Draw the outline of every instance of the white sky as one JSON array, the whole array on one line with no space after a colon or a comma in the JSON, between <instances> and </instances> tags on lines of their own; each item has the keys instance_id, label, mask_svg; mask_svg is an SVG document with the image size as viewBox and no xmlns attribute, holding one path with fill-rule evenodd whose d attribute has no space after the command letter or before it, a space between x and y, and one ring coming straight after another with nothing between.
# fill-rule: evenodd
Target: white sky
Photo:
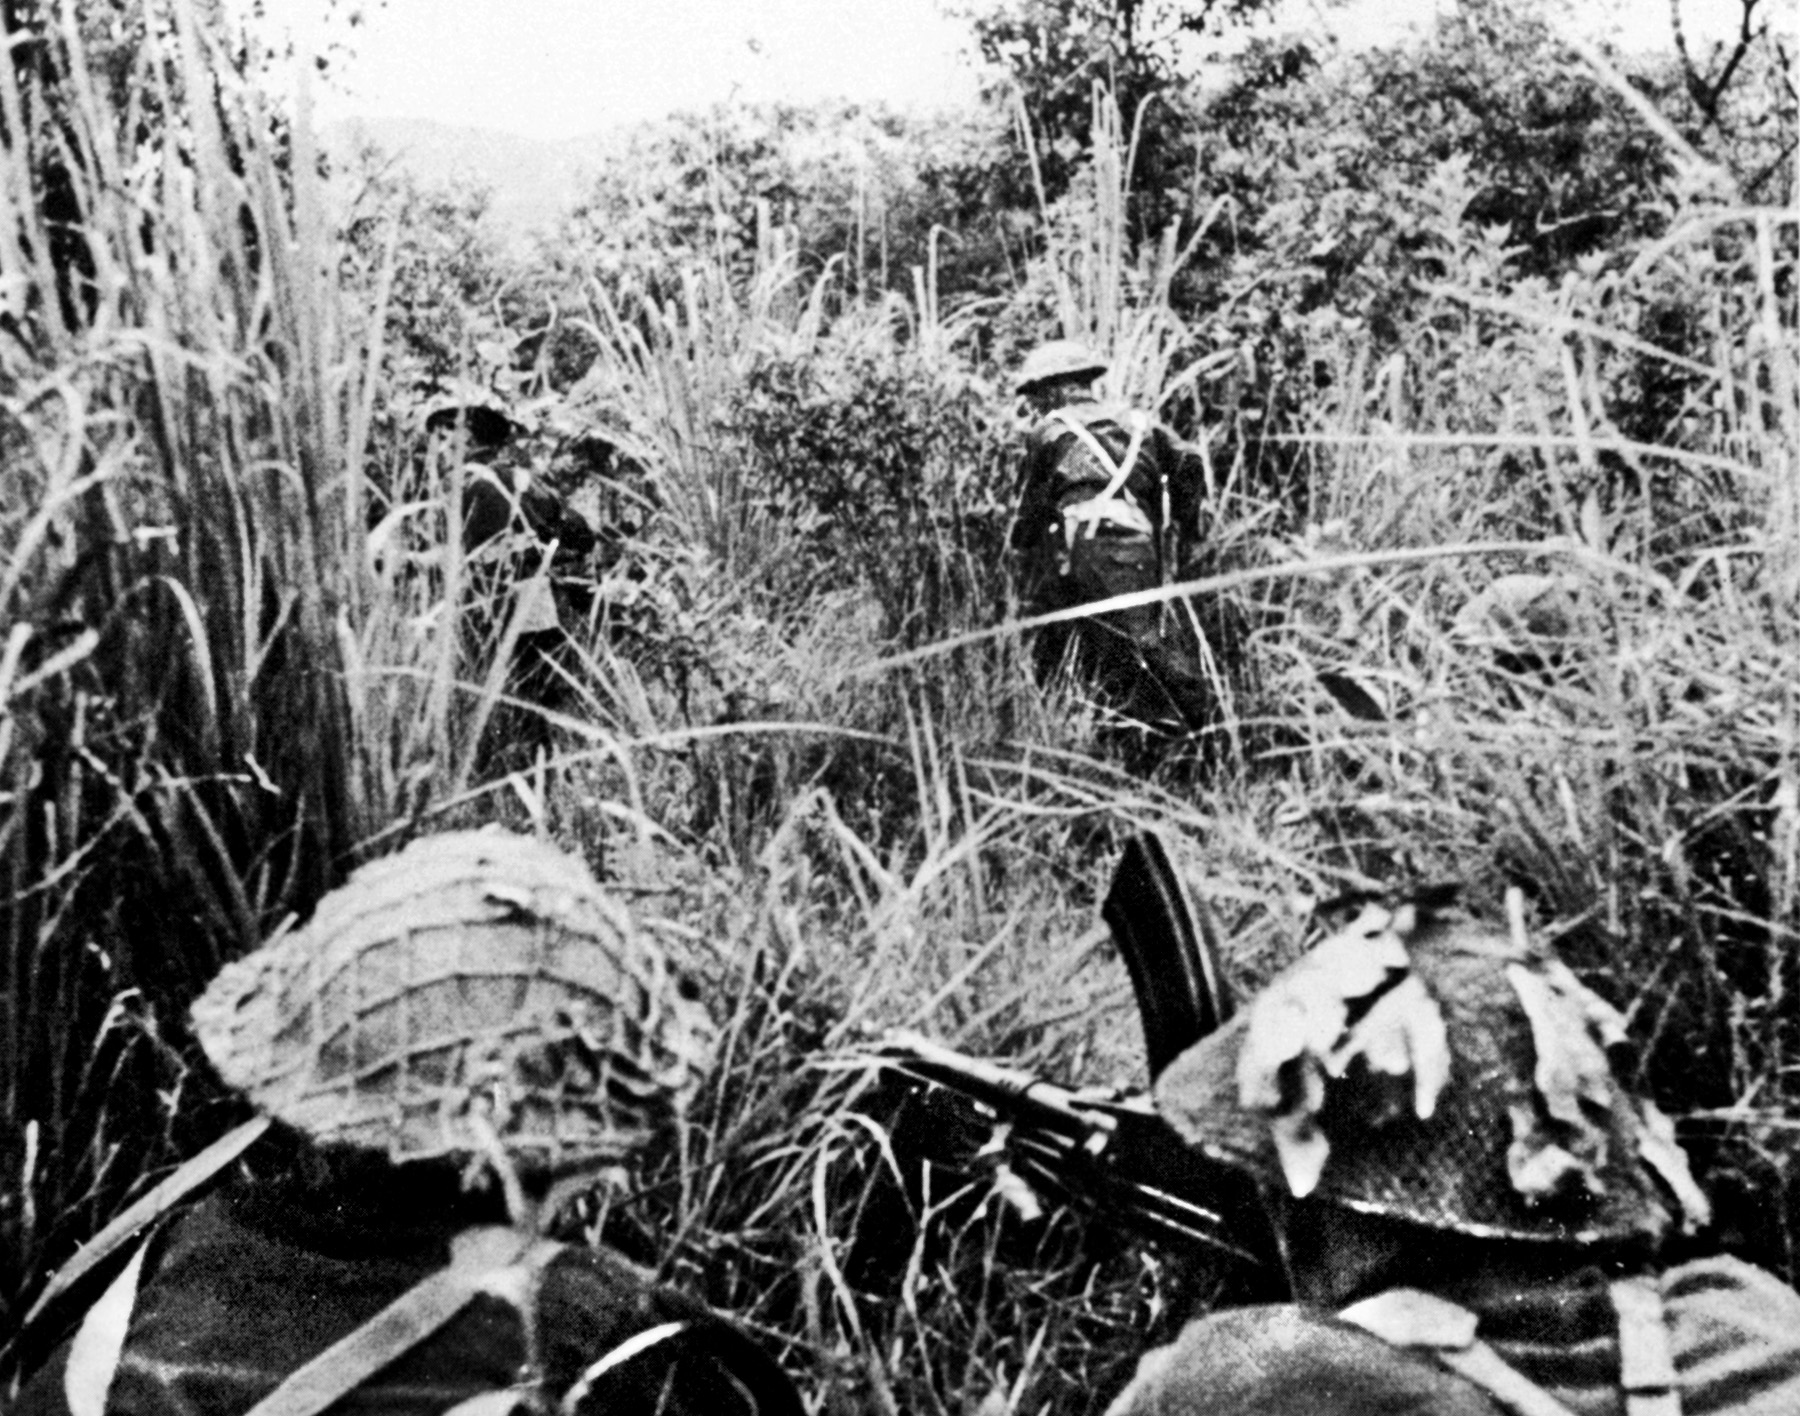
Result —
<instances>
[{"instance_id":1,"label":"white sky","mask_svg":"<svg viewBox=\"0 0 1800 1416\"><path fill-rule=\"evenodd\" d=\"M732 98L810 100L838 96L925 108L963 101L974 92L975 78L961 57L969 46L967 28L942 14L938 0L338 0L338 11L359 10L364 20L352 30L336 22L328 33L351 41L356 58L338 67L342 92L314 93L320 116L414 117L545 138L562 138ZM1348 6L1323 6L1319 0L1290 0L1300 25L1367 39L1385 39L1432 9L1433 0L1352 0ZM1627 39L1645 47L1669 48L1668 0L1586 0L1585 12L1616 11ZM1723 23L1735 21L1738 0L1680 0L1691 41L1724 37ZM316 42L327 0L262 0L276 25ZM1764 0L1777 13L1795 0Z\"/></svg>"}]
</instances>

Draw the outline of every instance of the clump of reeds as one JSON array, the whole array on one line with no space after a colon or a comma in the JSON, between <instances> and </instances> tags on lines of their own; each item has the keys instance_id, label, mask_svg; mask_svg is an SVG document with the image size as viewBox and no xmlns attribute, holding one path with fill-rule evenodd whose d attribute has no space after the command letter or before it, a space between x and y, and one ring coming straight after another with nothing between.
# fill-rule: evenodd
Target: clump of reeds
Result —
<instances>
[{"instance_id":1,"label":"clump of reeds","mask_svg":"<svg viewBox=\"0 0 1800 1416\"><path fill-rule=\"evenodd\" d=\"M293 121L264 102L256 57L183 0L145 6L143 32L123 37L49 6L0 71L0 242L9 296L0 349L7 489L0 529L5 648L0 660L0 824L0 1167L10 1177L0 1211L0 1315L16 1319L47 1271L157 1171L221 1123L206 1084L190 1083L184 1005L224 959L245 950L339 879L363 842L447 790L439 755L469 708L448 685L467 668L443 649L456 643L456 564L442 565L442 528L428 540L439 566L426 574L395 524L420 510L375 495L364 453L380 358L380 318L337 299L337 261L303 109Z\"/></svg>"},{"instance_id":2,"label":"clump of reeds","mask_svg":"<svg viewBox=\"0 0 1800 1416\"><path fill-rule=\"evenodd\" d=\"M1311 353L1338 370L1340 394L1315 404L1323 473L1311 491L1312 533L1270 550L1287 569L1286 623L1265 632L1271 674L1293 707L1284 814L1307 856L1344 884L1459 878L1476 906L1495 910L1505 885L1523 886L1541 924L1631 1017L1642 1079L1680 1123L1730 1216L1717 1238L1789 1273L1796 1267L1792 1072L1795 915L1794 762L1800 738L1785 669L1793 648L1793 440L1800 417L1791 336L1796 313L1780 273L1793 261L1775 216L1699 197L1630 265L1570 277L1556 293L1510 277L1503 254L1475 230L1452 238L1424 332L1377 366L1353 342L1323 343ZM1456 617L1486 587L1507 573L1554 577L1570 608L1553 642L1534 642ZM1653 347L1632 324L1644 309L1671 300L1694 313L1685 347ZM1634 396L1650 369L1684 391L1670 422L1651 430ZM1325 691L1325 674L1358 675L1378 713Z\"/></svg>"}]
</instances>

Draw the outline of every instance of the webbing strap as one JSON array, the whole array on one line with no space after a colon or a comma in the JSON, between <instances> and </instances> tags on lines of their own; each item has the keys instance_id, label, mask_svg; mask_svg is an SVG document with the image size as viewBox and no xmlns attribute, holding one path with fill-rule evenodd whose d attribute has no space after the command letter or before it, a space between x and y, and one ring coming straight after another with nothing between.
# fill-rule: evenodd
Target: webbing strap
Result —
<instances>
[{"instance_id":1,"label":"webbing strap","mask_svg":"<svg viewBox=\"0 0 1800 1416\"><path fill-rule=\"evenodd\" d=\"M1090 501L1100 502L1117 498L1142 448L1148 424L1139 420L1134 428L1124 457L1116 463L1087 425L1064 409L1056 409L1049 415L1052 420L1059 423L1077 436L1097 458L1101 467L1110 470L1110 479L1102 492Z\"/></svg>"},{"instance_id":2,"label":"webbing strap","mask_svg":"<svg viewBox=\"0 0 1800 1416\"><path fill-rule=\"evenodd\" d=\"M1155 528L1140 508L1121 498L1096 498L1069 504L1062 509L1065 544L1071 547L1083 527L1089 537L1094 537L1102 526L1115 528L1131 536L1145 538L1152 536Z\"/></svg>"},{"instance_id":3,"label":"webbing strap","mask_svg":"<svg viewBox=\"0 0 1800 1416\"><path fill-rule=\"evenodd\" d=\"M521 1297L528 1301L536 1276L563 1247L553 1242L537 1240L516 1230L493 1228L466 1231L453 1241L451 1265L428 1276L360 1326L293 1372L251 1409L247 1416L317 1416L410 1348L445 1326L478 1294L491 1293L519 1306ZM530 1314L520 1312L529 1332Z\"/></svg>"},{"instance_id":4,"label":"webbing strap","mask_svg":"<svg viewBox=\"0 0 1800 1416\"><path fill-rule=\"evenodd\" d=\"M595 1383L609 1372L648 1350L686 1331L691 1325L686 1321L670 1321L641 1331L623 1341L589 1366L566 1392L561 1404L561 1411L567 1416L572 1416L586 1398Z\"/></svg>"},{"instance_id":5,"label":"webbing strap","mask_svg":"<svg viewBox=\"0 0 1800 1416\"><path fill-rule=\"evenodd\" d=\"M1507 1410L1519 1416L1574 1416L1570 1408L1511 1366L1486 1343L1476 1340L1466 1349L1430 1349L1432 1355L1443 1365L1486 1391Z\"/></svg>"},{"instance_id":6,"label":"webbing strap","mask_svg":"<svg viewBox=\"0 0 1800 1416\"><path fill-rule=\"evenodd\" d=\"M1393 1345L1426 1352L1441 1364L1484 1390L1515 1416L1574 1416L1568 1407L1510 1365L1487 1344L1475 1337L1479 1319L1473 1312L1439 1296L1402 1287L1384 1292L1339 1311L1338 1317Z\"/></svg>"},{"instance_id":7,"label":"webbing strap","mask_svg":"<svg viewBox=\"0 0 1800 1416\"><path fill-rule=\"evenodd\" d=\"M1636 1276L1609 1284L1609 1293L1618 1321L1622 1384L1625 1393L1627 1416L1682 1416L1677 1374L1672 1360L1660 1293L1652 1280Z\"/></svg>"}]
</instances>

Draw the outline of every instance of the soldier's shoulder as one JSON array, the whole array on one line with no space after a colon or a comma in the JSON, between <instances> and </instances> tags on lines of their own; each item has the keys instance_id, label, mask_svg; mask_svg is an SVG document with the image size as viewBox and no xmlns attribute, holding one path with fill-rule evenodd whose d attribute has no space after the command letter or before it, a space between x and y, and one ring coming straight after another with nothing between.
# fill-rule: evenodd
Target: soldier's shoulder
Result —
<instances>
[{"instance_id":1,"label":"soldier's shoulder","mask_svg":"<svg viewBox=\"0 0 1800 1416\"><path fill-rule=\"evenodd\" d=\"M1108 1416L1144 1416L1202 1410L1222 1416L1300 1416L1326 1409L1370 1414L1407 1412L1433 1416L1497 1416L1499 1409L1483 1392L1428 1361L1319 1310L1295 1304L1272 1304L1221 1311L1190 1323L1173 1343L1145 1355L1132 1382L1109 1409Z\"/></svg>"},{"instance_id":2,"label":"soldier's shoulder","mask_svg":"<svg viewBox=\"0 0 1800 1416\"><path fill-rule=\"evenodd\" d=\"M1663 1273L1659 1284L1666 1308L1679 1335L1687 1335L1703 1347L1728 1340L1733 1334L1759 1342L1767 1341L1780 1348L1794 1375L1796 1407L1800 1411L1800 1293L1776 1276L1739 1258L1721 1255L1686 1262Z\"/></svg>"},{"instance_id":3,"label":"soldier's shoulder","mask_svg":"<svg viewBox=\"0 0 1800 1416\"><path fill-rule=\"evenodd\" d=\"M1091 424L1114 424L1130 431L1158 426L1153 416L1143 409L1121 401L1107 400L1088 400L1070 406L1066 411L1082 421Z\"/></svg>"},{"instance_id":4,"label":"soldier's shoulder","mask_svg":"<svg viewBox=\"0 0 1800 1416\"><path fill-rule=\"evenodd\" d=\"M1089 428L1111 430L1128 437L1141 439L1145 445L1176 456L1201 453L1198 445L1183 438L1152 411L1138 406L1115 402L1092 402L1072 406L1062 411L1075 421Z\"/></svg>"},{"instance_id":5,"label":"soldier's shoulder","mask_svg":"<svg viewBox=\"0 0 1800 1416\"><path fill-rule=\"evenodd\" d=\"M1789 1416L1800 1409L1800 1294L1774 1275L1742 1260L1720 1255L1683 1264L1663 1273L1660 1285L1672 1336L1673 1356L1681 1378L1684 1411L1690 1416L1729 1412L1734 1416Z\"/></svg>"},{"instance_id":6,"label":"soldier's shoulder","mask_svg":"<svg viewBox=\"0 0 1800 1416\"><path fill-rule=\"evenodd\" d=\"M678 1416L702 1412L741 1411L759 1416L800 1416L803 1409L793 1384L779 1364L735 1324L692 1295L657 1281L653 1274L610 1250L565 1244L548 1267L539 1294L538 1329L553 1385L565 1392L564 1407L580 1414L654 1408Z\"/></svg>"}]
</instances>

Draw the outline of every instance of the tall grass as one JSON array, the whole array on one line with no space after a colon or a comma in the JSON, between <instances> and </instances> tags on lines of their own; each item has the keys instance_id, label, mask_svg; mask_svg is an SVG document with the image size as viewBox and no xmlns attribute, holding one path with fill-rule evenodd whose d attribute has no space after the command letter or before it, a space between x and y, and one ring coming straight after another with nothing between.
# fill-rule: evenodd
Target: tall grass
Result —
<instances>
[{"instance_id":1,"label":"tall grass","mask_svg":"<svg viewBox=\"0 0 1800 1416\"><path fill-rule=\"evenodd\" d=\"M1273 549L1296 568L1287 624L1264 637L1282 692L1300 706L1287 807L1313 858L1348 879L1453 878L1490 909L1507 883L1524 886L1544 926L1631 1016L1644 1080L1676 1114L1721 1199L1722 1240L1790 1274L1797 1265L1793 993L1800 919L1794 912L1794 773L1800 733L1789 669L1794 650L1792 485L1796 407L1789 213L1746 211L1699 201L1619 275L1572 278L1556 293L1511 279L1496 244L1453 220L1468 192L1455 170L1444 172L1446 280L1415 339L1376 367L1355 344L1321 342L1310 355L1333 366L1342 395L1313 403L1323 476L1309 499L1321 522L1303 542ZM1501 667L1494 645L1454 634L1456 611L1499 574L1520 571L1562 575L1575 609L1554 667L1525 675ZM1498 540L1534 548L1521 554L1445 556L1423 565L1332 573L1319 563L1335 550L1471 545ZM1389 722L1361 723L1332 708L1316 682L1319 669L1359 670L1392 704ZM1648 436L1632 394L1647 367L1675 371L1684 393L1670 420ZM1639 311L1673 299L1695 313L1685 348L1648 346L1630 323Z\"/></svg>"},{"instance_id":2,"label":"tall grass","mask_svg":"<svg viewBox=\"0 0 1800 1416\"><path fill-rule=\"evenodd\" d=\"M1050 307L1064 336L1088 340L1110 360L1104 388L1110 397L1162 414L1204 374L1217 369L1218 359L1195 361L1192 336L1175 310L1172 294L1176 280L1226 206L1222 199L1193 222L1184 239L1179 222L1171 222L1155 241L1138 244L1131 235L1130 207L1134 191L1133 172L1146 111L1124 115L1111 92L1097 83L1092 90L1092 160L1071 194L1053 205L1044 200L1042 181L1038 180L1044 246L1036 274L1048 287ZM1036 152L1027 131L1025 147L1037 174Z\"/></svg>"},{"instance_id":3,"label":"tall grass","mask_svg":"<svg viewBox=\"0 0 1800 1416\"><path fill-rule=\"evenodd\" d=\"M926 271L914 307L857 307L827 275L802 284L771 233L756 271L696 268L658 297L596 284L586 314L602 353L570 408L623 424L660 512L600 592L536 766L496 772L489 745L509 690L509 602L478 587L459 545L459 456L434 463L409 438L368 446L383 389L380 278L365 309L344 294L301 123L290 148L181 4L134 61L161 118L138 136L57 36L63 109L6 70L0 259L23 304L4 329L0 842L7 859L0 1006L0 1319L18 1316L52 1264L223 1119L181 1031L185 1001L213 970L333 884L355 857L432 821L510 819L579 847L705 982L725 1026L725 1058L692 1130L588 1227L752 1325L822 1411L1098 1410L1149 1339L1217 1284L1072 1212L1022 1222L960 1136L972 1179L926 1161L919 1112L868 1064L869 1039L898 1024L1074 1080L1142 1082L1127 981L1093 917L1124 828L1167 827L1228 928L1237 978L1250 985L1300 947L1289 896L1421 878L1460 878L1478 906L1523 882L1539 918L1601 989L1630 1010L1647 1080L1684 1120L1746 1253L1795 1269L1794 949L1800 872L1793 661L1800 558L1789 214L1701 208L1613 284L1531 290L1460 216L1458 173L1441 173L1445 289L1397 355L1323 329L1306 355L1335 378L1308 406L1312 525L1272 537L1274 509L1218 471L1220 558L1258 574L1252 655L1272 746L1199 773L1179 760L1136 778L1095 750L1097 715L1068 690L1031 683L995 537L1007 496L1002 397L961 336L987 314L940 310ZM1103 104L1092 192L1051 214L1025 317L1105 343L1123 396L1176 409L1210 373L1169 302L1184 248L1124 242L1130 138ZM881 467L876 443L950 387L967 432L922 456L925 516L867 517L833 543L797 451L825 427L849 474ZM1457 607L1498 572L1519 568L1566 572L1580 612L1555 677L1519 677L1449 629ZM68 304L33 182L54 161L73 173L92 276ZM1691 379L1684 419L1655 440L1619 426L1636 359L1668 357ZM1634 300L1689 298L1701 333L1688 348L1647 354L1627 337ZM1327 668L1352 670L1384 688L1388 721L1350 719L1319 686ZM928 572L945 593L901 595Z\"/></svg>"},{"instance_id":4,"label":"tall grass","mask_svg":"<svg viewBox=\"0 0 1800 1416\"><path fill-rule=\"evenodd\" d=\"M48 1271L147 1181L223 1123L213 1092L190 1075L184 1006L211 973L338 881L364 842L452 792L483 683L453 654L464 589L438 497L437 571L422 573L400 523L417 510L372 484L364 452L376 391L380 322L338 298L338 258L304 118L289 128L227 54L230 37L177 0L151 7L141 46L87 54L72 6L28 49L34 61L0 66L0 252L10 302L0 352L6 490L0 501L0 582L6 630L0 661L0 1174L0 1329L11 1329ZM40 195L60 181L74 202L60 226L47 225ZM0 1358L1 1380L21 1357L9 1344Z\"/></svg>"},{"instance_id":5,"label":"tall grass","mask_svg":"<svg viewBox=\"0 0 1800 1416\"><path fill-rule=\"evenodd\" d=\"M264 118L221 75L213 40L178 6L137 56L130 89L156 100L147 141L125 140L140 115L112 111L71 28L50 33L44 67L0 69L7 120L0 241L17 300L6 346L7 509L4 548L7 638L5 854L0 1163L10 1180L0 1234L8 1313L149 1167L192 1139L182 1071L154 1001L179 995L330 881L358 826L338 755L348 711L332 668L352 551L345 534L347 403L330 311L316 300L317 272L326 255L316 213L290 201ZM47 232L34 197L49 171L64 173L81 211L80 226ZM165 1107L134 1105L162 1088Z\"/></svg>"},{"instance_id":6,"label":"tall grass","mask_svg":"<svg viewBox=\"0 0 1800 1416\"><path fill-rule=\"evenodd\" d=\"M822 333L826 280L817 281L810 295L789 305L785 300L798 276L797 264L774 249L772 236L746 287L734 283L727 264L697 265L683 271L679 292L663 300L648 292L620 295L597 283L590 284L590 317L585 326L602 351L592 371L570 394L576 411L628 409L635 453L657 472L657 484L683 543L710 553L720 571L735 583L760 579L768 561L781 558L787 528L751 486L747 456L720 414L755 359L773 338L804 351Z\"/></svg>"}]
</instances>

